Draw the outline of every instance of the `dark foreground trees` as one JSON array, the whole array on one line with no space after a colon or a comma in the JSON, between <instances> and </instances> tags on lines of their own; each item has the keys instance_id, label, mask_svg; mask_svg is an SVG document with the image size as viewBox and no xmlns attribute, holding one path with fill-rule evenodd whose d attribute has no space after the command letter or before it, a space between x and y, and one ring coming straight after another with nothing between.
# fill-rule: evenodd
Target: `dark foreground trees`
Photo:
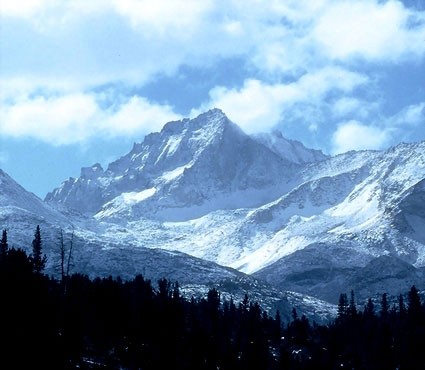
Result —
<instances>
[{"instance_id":1,"label":"dark foreground trees","mask_svg":"<svg viewBox=\"0 0 425 370\"><path fill-rule=\"evenodd\" d=\"M24 251L7 247L0 266L0 369L38 368L53 369L227 369L231 370L246 369L424 369L425 314L419 293L415 287L393 304L384 296L376 304L369 300L364 308L355 304L354 292L341 296L337 320L327 325L315 325L294 310L292 322L282 324L278 313L272 318L247 296L241 303L223 300L216 289L211 289L203 299L184 299L177 284L164 279L154 285L140 275L128 281L110 277L91 279L84 275L61 276L66 280L67 290L63 290L63 282L43 275L34 268L34 259L27 256Z\"/></svg>"},{"instance_id":2,"label":"dark foreground trees","mask_svg":"<svg viewBox=\"0 0 425 370\"><path fill-rule=\"evenodd\" d=\"M272 368L276 362L274 356L279 346L280 334L275 320L262 311L258 304L242 304L236 305L232 302L222 302L219 291L211 289L205 298L189 300L182 298L178 284L163 279L154 285L140 275L129 281L123 281L119 278L97 278L93 280L79 273L66 277L67 290L63 290L63 281L50 278L40 272L37 257L27 255L23 250L10 248L0 266L0 344L0 369L34 368L57 369L160 369L227 369Z\"/></svg>"}]
</instances>

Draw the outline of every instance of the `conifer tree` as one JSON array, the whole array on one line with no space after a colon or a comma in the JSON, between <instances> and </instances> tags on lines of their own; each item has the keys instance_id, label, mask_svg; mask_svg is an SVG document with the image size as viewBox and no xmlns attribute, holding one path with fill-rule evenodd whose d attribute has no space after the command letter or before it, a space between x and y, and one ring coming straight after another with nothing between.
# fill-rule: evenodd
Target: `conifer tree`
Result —
<instances>
[{"instance_id":1,"label":"conifer tree","mask_svg":"<svg viewBox=\"0 0 425 370\"><path fill-rule=\"evenodd\" d=\"M47 259L46 255L42 255L42 245L41 234L39 225L37 225L36 230L34 234L34 238L32 242L32 253L31 260L33 267L34 272L39 273L40 273L44 270L47 260Z\"/></svg>"},{"instance_id":2,"label":"conifer tree","mask_svg":"<svg viewBox=\"0 0 425 370\"><path fill-rule=\"evenodd\" d=\"M66 278L67 276L68 278L70 274L70 270L72 262L73 257L74 239L74 231L72 231L70 240L70 244L68 252L67 265L65 273Z\"/></svg>"},{"instance_id":3,"label":"conifer tree","mask_svg":"<svg viewBox=\"0 0 425 370\"><path fill-rule=\"evenodd\" d=\"M180 291L180 287L178 282L175 282L173 285L173 291L172 296L173 300L178 301L180 300L181 296Z\"/></svg>"},{"instance_id":4,"label":"conifer tree","mask_svg":"<svg viewBox=\"0 0 425 370\"><path fill-rule=\"evenodd\" d=\"M296 321L298 319L298 315L297 311L295 307L293 307L292 310L292 317L293 321Z\"/></svg>"},{"instance_id":5,"label":"conifer tree","mask_svg":"<svg viewBox=\"0 0 425 370\"><path fill-rule=\"evenodd\" d=\"M375 307L373 302L371 298L369 298L364 308L364 309L363 313L365 318L368 320L373 319L375 316Z\"/></svg>"},{"instance_id":6,"label":"conifer tree","mask_svg":"<svg viewBox=\"0 0 425 370\"><path fill-rule=\"evenodd\" d=\"M0 262L4 261L6 258L8 250L7 232L5 228L2 233L2 237L0 243Z\"/></svg>"},{"instance_id":7,"label":"conifer tree","mask_svg":"<svg viewBox=\"0 0 425 370\"><path fill-rule=\"evenodd\" d=\"M355 301L355 295L353 290L351 290L350 300L349 309L349 314L351 317L355 317L357 314L356 304Z\"/></svg>"},{"instance_id":8,"label":"conifer tree","mask_svg":"<svg viewBox=\"0 0 425 370\"><path fill-rule=\"evenodd\" d=\"M62 228L60 229L59 242L60 262L60 268L61 278L61 282L64 282L65 274L65 257L66 251L64 241L64 237Z\"/></svg>"},{"instance_id":9,"label":"conifer tree","mask_svg":"<svg viewBox=\"0 0 425 370\"><path fill-rule=\"evenodd\" d=\"M220 294L216 288L212 288L208 291L207 296L207 302L209 306L213 311L217 311L219 309L220 303Z\"/></svg>"},{"instance_id":10,"label":"conifer tree","mask_svg":"<svg viewBox=\"0 0 425 370\"><path fill-rule=\"evenodd\" d=\"M421 301L418 292L417 288L413 285L410 290L408 294L408 312L411 317L415 317L418 316L421 312Z\"/></svg>"},{"instance_id":11,"label":"conifer tree","mask_svg":"<svg viewBox=\"0 0 425 370\"><path fill-rule=\"evenodd\" d=\"M338 309L338 318L341 319L346 317L348 313L348 309L349 307L347 295L345 293L341 293L339 298Z\"/></svg>"},{"instance_id":12,"label":"conifer tree","mask_svg":"<svg viewBox=\"0 0 425 370\"><path fill-rule=\"evenodd\" d=\"M388 317L389 309L389 304L387 298L387 293L383 293L381 301L381 307L380 314L382 319L386 319Z\"/></svg>"},{"instance_id":13,"label":"conifer tree","mask_svg":"<svg viewBox=\"0 0 425 370\"><path fill-rule=\"evenodd\" d=\"M282 322L280 312L281 311L277 310L275 316L275 320L276 326L279 330L279 333L282 325Z\"/></svg>"},{"instance_id":14,"label":"conifer tree","mask_svg":"<svg viewBox=\"0 0 425 370\"><path fill-rule=\"evenodd\" d=\"M271 327L272 339L273 339L275 343L278 343L281 337L282 325L282 321L280 313L279 309L278 311L277 309L274 320L274 326L273 323Z\"/></svg>"},{"instance_id":15,"label":"conifer tree","mask_svg":"<svg viewBox=\"0 0 425 370\"><path fill-rule=\"evenodd\" d=\"M398 298L398 304L399 310L398 308L401 317L403 317L405 314L406 310L404 302L404 299L402 294L400 294Z\"/></svg>"}]
</instances>

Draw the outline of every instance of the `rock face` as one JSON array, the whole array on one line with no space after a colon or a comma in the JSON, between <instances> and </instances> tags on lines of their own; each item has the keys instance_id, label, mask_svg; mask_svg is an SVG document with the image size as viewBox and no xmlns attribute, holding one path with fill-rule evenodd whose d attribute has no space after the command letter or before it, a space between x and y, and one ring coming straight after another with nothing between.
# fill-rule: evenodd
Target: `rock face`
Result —
<instances>
[{"instance_id":1,"label":"rock face","mask_svg":"<svg viewBox=\"0 0 425 370\"><path fill-rule=\"evenodd\" d=\"M124 217L138 220L141 214L162 220L179 220L193 218L217 209L228 208L239 208L257 206L272 199L281 192L299 169L299 160L294 161L291 155L288 159L277 151L246 135L219 110L216 109L203 114L192 120L185 120L167 123L160 132L147 135L142 143L135 144L131 152L109 165L106 172L97 164L90 168L83 168L80 178L66 180L59 188L48 194L46 198L48 202L62 204L84 213L97 214L99 218ZM315 152L310 157L321 156ZM308 155L308 150L304 148L304 155ZM302 157L303 153L301 149L298 157Z\"/></svg>"},{"instance_id":2,"label":"rock face","mask_svg":"<svg viewBox=\"0 0 425 370\"><path fill-rule=\"evenodd\" d=\"M123 248L129 260L121 266L131 266L131 252L142 248L156 248L183 253L247 273L276 286L336 302L341 291L357 288L360 298L387 290L396 293L409 289L412 283L424 285L425 248L425 143L402 144L385 151L360 151L329 157L319 151L306 148L300 143L286 139L279 133L248 136L219 110L214 109L195 118L167 123L160 132L148 135L126 155L113 162L105 170L98 164L82 169L80 178L71 178L50 193L40 207L70 209L64 217L72 224L82 240L100 240L108 245Z\"/></svg>"}]
</instances>

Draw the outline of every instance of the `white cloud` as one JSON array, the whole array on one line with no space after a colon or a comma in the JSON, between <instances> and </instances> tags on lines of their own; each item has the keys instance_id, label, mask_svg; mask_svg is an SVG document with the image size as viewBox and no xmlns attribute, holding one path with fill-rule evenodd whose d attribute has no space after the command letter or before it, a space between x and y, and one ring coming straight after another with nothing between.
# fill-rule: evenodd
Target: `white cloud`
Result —
<instances>
[{"instance_id":1,"label":"white cloud","mask_svg":"<svg viewBox=\"0 0 425 370\"><path fill-rule=\"evenodd\" d=\"M161 35L165 35L175 37L177 32L179 37L188 38L202 24L203 20L213 6L213 2L210 0L198 1L200 0L175 0L171 1L167 0L112 0L112 4L115 10L120 14L129 19L133 27L140 29L154 36Z\"/></svg>"},{"instance_id":2,"label":"white cloud","mask_svg":"<svg viewBox=\"0 0 425 370\"><path fill-rule=\"evenodd\" d=\"M422 103L411 105L407 107L397 114L393 119L395 125L406 126L416 126L420 124L425 125L425 102Z\"/></svg>"},{"instance_id":3,"label":"white cloud","mask_svg":"<svg viewBox=\"0 0 425 370\"><path fill-rule=\"evenodd\" d=\"M334 134L332 139L333 143L333 153L337 154L353 150L376 149L381 149L388 145L391 137L389 130L379 128L374 126L366 125L353 119L352 121L341 123Z\"/></svg>"},{"instance_id":4,"label":"white cloud","mask_svg":"<svg viewBox=\"0 0 425 370\"><path fill-rule=\"evenodd\" d=\"M63 33L69 26L74 26L82 22L90 22L90 18L94 15L105 13L113 9L107 1L99 0L74 0L70 1L56 0L3 0L0 4L0 16L4 19L10 18L27 22L33 27L33 33L39 33L46 37L57 37Z\"/></svg>"},{"instance_id":5,"label":"white cloud","mask_svg":"<svg viewBox=\"0 0 425 370\"><path fill-rule=\"evenodd\" d=\"M424 134L425 120L425 102L408 106L392 116L384 117L374 116L371 124L365 124L355 120L340 123L333 135L332 140L332 150L334 154L345 152L351 150L374 149L382 149L397 143L401 140L406 141L425 140Z\"/></svg>"},{"instance_id":6,"label":"white cloud","mask_svg":"<svg viewBox=\"0 0 425 370\"><path fill-rule=\"evenodd\" d=\"M53 17L58 18L71 18L77 14L93 14L105 11L112 8L110 0L74 0L70 1L56 0L2 0L0 7L1 16L6 17L14 17L27 19L37 24L41 21L45 21L48 19ZM51 25L54 23L47 22Z\"/></svg>"},{"instance_id":7,"label":"white cloud","mask_svg":"<svg viewBox=\"0 0 425 370\"><path fill-rule=\"evenodd\" d=\"M48 0L22 0L18 1L14 0L3 0L0 6L0 11L2 16L20 17L27 18L31 17L36 13L52 5L53 5L54 1Z\"/></svg>"},{"instance_id":8,"label":"white cloud","mask_svg":"<svg viewBox=\"0 0 425 370\"><path fill-rule=\"evenodd\" d=\"M360 109L362 105L362 102L358 99L350 97L343 97L334 102L332 107L333 113L336 117L347 116L348 114L352 114Z\"/></svg>"},{"instance_id":9,"label":"white cloud","mask_svg":"<svg viewBox=\"0 0 425 370\"><path fill-rule=\"evenodd\" d=\"M391 63L409 58L414 61L425 54L425 14L407 8L399 1L360 0L356 1L312 0L252 0L244 2L237 0L222 1L204 0L77 0L71 1L49 0L4 0L2 4L2 19L14 18L10 26L2 36L9 41L0 44L0 53L5 56L1 62L0 78L10 82L6 90L2 84L1 99L5 104L8 121L0 125L10 135L34 135L47 141L56 136L56 143L69 143L72 131L76 140L84 140L95 132L115 134L136 132L144 127L158 128L154 123L176 118L172 107L156 104L139 97L128 100L114 111L100 106L96 95L82 92L104 84L138 86L164 75L173 76L183 64L202 68L233 57L241 57L252 70L244 72L245 84L237 89L221 85L210 90L210 99L191 114L216 106L222 109L248 132L267 130L291 115L312 130L320 131L320 117L325 117L321 108L330 110L334 119L369 119L371 112L378 113L378 105L364 104L365 94L359 99L352 94L356 87L371 84L372 79L356 71L351 63L354 58L363 58L362 72L367 70L368 62ZM72 105L81 108L81 114L66 111ZM405 122L414 121L418 116L413 109ZM335 104L330 108L327 99L332 93ZM120 130L116 130L117 122L127 122ZM316 118L303 122L303 115ZM29 133L37 127L41 129L39 133ZM282 83L293 77L294 83Z\"/></svg>"},{"instance_id":10,"label":"white cloud","mask_svg":"<svg viewBox=\"0 0 425 370\"><path fill-rule=\"evenodd\" d=\"M365 76L339 68L326 68L303 76L293 83L287 84L266 84L258 80L247 80L241 89L228 89L224 87L216 87L210 91L210 100L202 105L199 109L192 111L192 116L204 110L214 107L220 108L236 123L249 133L266 131L277 125L291 109L296 104L317 104L331 92L349 92L361 85L365 84L368 80Z\"/></svg>"},{"instance_id":11,"label":"white cloud","mask_svg":"<svg viewBox=\"0 0 425 370\"><path fill-rule=\"evenodd\" d=\"M425 36L425 23L422 15L414 13L403 6L402 2L389 0L385 2L371 1L346 1L336 2L329 6L319 19L315 28L312 33L313 38L323 47L328 57L341 60L354 57L359 57L370 60L396 61L408 54L423 56L425 52L425 45L423 41Z\"/></svg>"},{"instance_id":12,"label":"white cloud","mask_svg":"<svg viewBox=\"0 0 425 370\"><path fill-rule=\"evenodd\" d=\"M49 97L41 96L22 98L12 103L4 102L0 108L2 112L2 120L0 124L1 135L19 138L24 137L37 139L55 145L64 145L83 142L99 135L108 136L128 136L145 134L159 129L168 121L179 118L172 110L171 106L154 104L143 98L135 96L123 103L115 109L109 108L102 108L95 94L79 93L60 96L53 96Z\"/></svg>"},{"instance_id":13,"label":"white cloud","mask_svg":"<svg viewBox=\"0 0 425 370\"><path fill-rule=\"evenodd\" d=\"M180 116L174 113L172 107L167 105L152 104L147 99L137 96L133 96L129 101L124 104L115 112L109 115L102 126L108 135L117 136L131 136L136 134L134 133L142 133L144 134L160 130L164 124L172 120L181 118Z\"/></svg>"},{"instance_id":14,"label":"white cloud","mask_svg":"<svg viewBox=\"0 0 425 370\"><path fill-rule=\"evenodd\" d=\"M223 87L214 88L210 93L211 100L208 104L208 108L205 106L196 112L196 114L203 110L214 107L222 109L229 117L232 120L243 128L247 133L262 131L266 131L272 127L280 120L282 106L283 91L285 87L282 85L266 85L257 80L247 80L241 90L231 89L227 89Z\"/></svg>"},{"instance_id":15,"label":"white cloud","mask_svg":"<svg viewBox=\"0 0 425 370\"><path fill-rule=\"evenodd\" d=\"M376 99L372 101L367 101L363 99L357 98L350 96L342 96L335 101L331 103L331 108L332 116L339 119L344 118L349 118L366 119L371 117L377 115L381 108L381 103L379 99Z\"/></svg>"},{"instance_id":16,"label":"white cloud","mask_svg":"<svg viewBox=\"0 0 425 370\"><path fill-rule=\"evenodd\" d=\"M94 119L97 113L97 106L94 98L91 96L80 94L66 96L49 98L41 96L31 99L26 99L8 107L2 108L4 112L4 118L0 124L2 133L8 135L15 137L34 137L46 141L50 141L55 144L62 144L70 142L77 142L84 139L87 134L87 123Z\"/></svg>"},{"instance_id":17,"label":"white cloud","mask_svg":"<svg viewBox=\"0 0 425 370\"><path fill-rule=\"evenodd\" d=\"M296 75L322 67L334 59L346 61L354 56L381 62L397 61L402 56L416 58L425 54L425 16L421 13L407 9L398 1L379 2L375 0L350 1L312 0L265 1L253 0L246 2L235 0L224 1L202 0L78 0L70 1L48 0L4 0L2 4L2 17L19 17L36 27L25 33L5 32L3 37L15 37L12 43L3 43L3 54L12 59L21 57L23 47L28 58L19 60L18 66L22 65L37 77L36 65L45 63L57 77L66 78L66 72L71 72L84 82L95 73L100 84L120 80L140 82L149 79L159 73L175 73L180 65L187 64L202 67L216 59L242 56L260 71L268 73ZM12 64L6 63L9 69L19 71ZM78 67L86 72L78 75Z\"/></svg>"},{"instance_id":18,"label":"white cloud","mask_svg":"<svg viewBox=\"0 0 425 370\"><path fill-rule=\"evenodd\" d=\"M129 0L58 1L40 1L36 5L27 7L12 6L2 14L3 37L0 46L0 52L4 57L1 61L0 76L4 78L16 78L24 75L27 80L44 80L44 84L48 84L52 80L78 83L85 89L98 85L120 82L135 86L145 83L160 75L174 75L183 64L202 68L222 59L246 54L252 47L253 40L246 31L250 29L240 17L229 9L230 17L226 9L222 9L212 0L199 1L195 0ZM19 22L14 18L20 16ZM255 27L249 31L255 32ZM88 5L94 3L98 6Z\"/></svg>"},{"instance_id":19,"label":"white cloud","mask_svg":"<svg viewBox=\"0 0 425 370\"><path fill-rule=\"evenodd\" d=\"M358 86L366 84L369 80L369 78L363 74L357 73L338 67L326 67L313 73L309 73L301 77L298 82L294 85L299 87L303 96L308 95L309 99L314 98L321 97L328 92L332 90L337 90L343 92L349 92Z\"/></svg>"}]
</instances>

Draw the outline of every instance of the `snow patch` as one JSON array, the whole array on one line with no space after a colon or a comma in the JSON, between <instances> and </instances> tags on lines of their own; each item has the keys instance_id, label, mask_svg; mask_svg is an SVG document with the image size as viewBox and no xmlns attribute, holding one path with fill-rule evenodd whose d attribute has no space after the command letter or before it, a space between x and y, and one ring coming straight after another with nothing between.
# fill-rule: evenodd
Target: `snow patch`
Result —
<instances>
[{"instance_id":1,"label":"snow patch","mask_svg":"<svg viewBox=\"0 0 425 370\"><path fill-rule=\"evenodd\" d=\"M97 213L94 217L99 220L104 218L113 217L120 213L124 213L128 216L131 211L131 206L141 202L153 196L156 192L156 188L152 188L146 189L140 192L131 192L123 193L107 203L103 206L101 211Z\"/></svg>"},{"instance_id":2,"label":"snow patch","mask_svg":"<svg viewBox=\"0 0 425 370\"><path fill-rule=\"evenodd\" d=\"M184 170L191 167L191 163L186 165L178 167L172 170L164 172L159 178L160 179L164 180L167 182L171 181L183 174Z\"/></svg>"},{"instance_id":3,"label":"snow patch","mask_svg":"<svg viewBox=\"0 0 425 370\"><path fill-rule=\"evenodd\" d=\"M132 192L124 193L115 199L122 197L123 202L127 205L132 205L139 202L143 201L152 196L156 193L156 188L150 188L139 192Z\"/></svg>"},{"instance_id":4,"label":"snow patch","mask_svg":"<svg viewBox=\"0 0 425 370\"><path fill-rule=\"evenodd\" d=\"M176 153L177 150L184 135L184 132L182 135L178 135L170 136L167 142L162 151L158 157L155 163L156 165L162 158L166 157L169 157Z\"/></svg>"}]
</instances>

